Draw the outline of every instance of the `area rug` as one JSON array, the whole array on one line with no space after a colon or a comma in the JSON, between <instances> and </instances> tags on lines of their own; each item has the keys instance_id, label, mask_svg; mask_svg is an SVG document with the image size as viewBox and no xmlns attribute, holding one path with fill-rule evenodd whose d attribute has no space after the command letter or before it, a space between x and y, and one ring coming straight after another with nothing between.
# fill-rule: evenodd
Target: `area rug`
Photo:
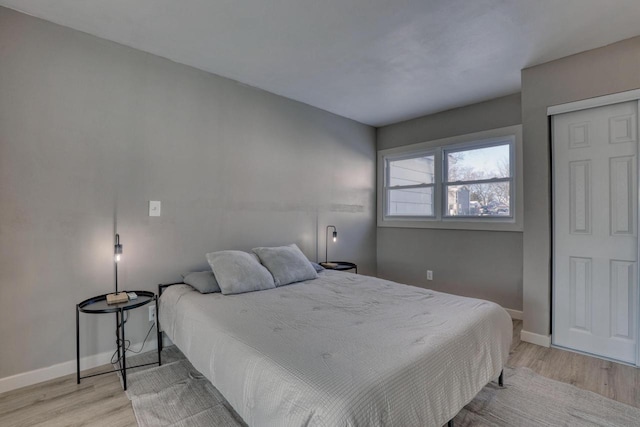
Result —
<instances>
[{"instance_id":1,"label":"area rug","mask_svg":"<svg viewBox=\"0 0 640 427\"><path fill-rule=\"evenodd\" d=\"M640 426L640 410L582 389L543 377L526 368L505 368L505 388L500 388L494 383L488 384L454 419L455 427L480 426L521 427L562 426L625 426ZM129 371L127 377L128 386L127 395L131 401L139 426L206 426L237 427L246 425L215 387L195 369L174 345L163 350L163 365L139 368ZM154 351L128 358L128 365L141 364L154 361L157 355Z\"/></svg>"},{"instance_id":2,"label":"area rug","mask_svg":"<svg viewBox=\"0 0 640 427\"><path fill-rule=\"evenodd\" d=\"M213 426L228 427L247 426L220 393L203 375L199 373L174 345L162 350L162 366L147 366L127 370L127 396L131 401L138 425L144 427L168 426L187 427ZM139 365L157 361L157 353L153 351L127 358L127 365Z\"/></svg>"}]
</instances>

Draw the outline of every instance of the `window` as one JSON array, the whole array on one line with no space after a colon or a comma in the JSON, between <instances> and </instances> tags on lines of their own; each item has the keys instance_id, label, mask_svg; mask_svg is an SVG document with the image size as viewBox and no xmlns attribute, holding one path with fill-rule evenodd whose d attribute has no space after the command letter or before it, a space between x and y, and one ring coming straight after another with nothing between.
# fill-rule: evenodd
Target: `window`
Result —
<instances>
[{"instance_id":1,"label":"window","mask_svg":"<svg viewBox=\"0 0 640 427\"><path fill-rule=\"evenodd\" d=\"M379 151L378 188L378 225L396 227L453 228L467 229L522 231L522 205L521 158L521 125L490 131Z\"/></svg>"},{"instance_id":2,"label":"window","mask_svg":"<svg viewBox=\"0 0 640 427\"><path fill-rule=\"evenodd\" d=\"M514 141L509 138L502 141L493 142L489 144L478 142L467 144L463 147L443 150L444 165L443 172L443 190L446 200L443 216L448 217L512 217L514 213L512 191L514 187L513 163Z\"/></svg>"},{"instance_id":3,"label":"window","mask_svg":"<svg viewBox=\"0 0 640 427\"><path fill-rule=\"evenodd\" d=\"M435 216L434 197L435 176L434 161L434 154L415 154L408 157L392 158L386 158L385 190L387 203L386 210L388 216L404 216L431 217Z\"/></svg>"}]
</instances>

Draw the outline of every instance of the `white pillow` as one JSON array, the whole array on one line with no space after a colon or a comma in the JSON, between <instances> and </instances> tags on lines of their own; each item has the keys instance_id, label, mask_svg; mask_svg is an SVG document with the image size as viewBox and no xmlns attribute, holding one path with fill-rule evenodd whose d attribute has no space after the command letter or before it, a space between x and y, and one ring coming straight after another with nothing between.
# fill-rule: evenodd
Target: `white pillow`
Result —
<instances>
[{"instance_id":1,"label":"white pillow","mask_svg":"<svg viewBox=\"0 0 640 427\"><path fill-rule=\"evenodd\" d=\"M216 279L212 271L203 271L199 272L191 272L183 275L183 282L191 286L195 289L204 294L209 293L221 292L220 288Z\"/></svg>"},{"instance_id":2,"label":"white pillow","mask_svg":"<svg viewBox=\"0 0 640 427\"><path fill-rule=\"evenodd\" d=\"M316 270L311 263L297 246L295 243L290 245L279 247L262 247L254 248L253 252L260 258L260 262L265 266L274 277L276 286L282 286L297 282L314 279L318 277Z\"/></svg>"},{"instance_id":3,"label":"white pillow","mask_svg":"<svg viewBox=\"0 0 640 427\"><path fill-rule=\"evenodd\" d=\"M248 253L240 251L233 251L229 250L210 253L205 255L211 267L222 293L226 295L233 294L237 294L274 288L275 285L273 277L270 272Z\"/></svg>"}]
</instances>

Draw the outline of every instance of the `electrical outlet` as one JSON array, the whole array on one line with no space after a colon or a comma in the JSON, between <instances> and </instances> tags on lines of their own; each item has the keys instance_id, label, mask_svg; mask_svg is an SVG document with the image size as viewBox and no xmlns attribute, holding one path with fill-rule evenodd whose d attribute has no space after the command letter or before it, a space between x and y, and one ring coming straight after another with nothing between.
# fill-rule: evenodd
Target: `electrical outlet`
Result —
<instances>
[{"instance_id":1,"label":"electrical outlet","mask_svg":"<svg viewBox=\"0 0 640 427\"><path fill-rule=\"evenodd\" d=\"M431 270L427 270L427 280L433 280L433 271Z\"/></svg>"},{"instance_id":2,"label":"electrical outlet","mask_svg":"<svg viewBox=\"0 0 640 427\"><path fill-rule=\"evenodd\" d=\"M155 322L156 314L156 306L154 305L150 306L149 305L148 311L149 309L149 322Z\"/></svg>"}]
</instances>

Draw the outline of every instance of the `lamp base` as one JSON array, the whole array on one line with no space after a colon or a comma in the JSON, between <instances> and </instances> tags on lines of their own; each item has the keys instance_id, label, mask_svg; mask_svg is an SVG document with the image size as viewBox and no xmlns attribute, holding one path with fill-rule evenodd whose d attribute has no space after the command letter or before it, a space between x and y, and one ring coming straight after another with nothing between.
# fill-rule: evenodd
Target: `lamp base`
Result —
<instances>
[{"instance_id":1,"label":"lamp base","mask_svg":"<svg viewBox=\"0 0 640 427\"><path fill-rule=\"evenodd\" d=\"M118 293L108 294L106 298L107 302L107 304L116 304L126 302L128 302L129 298L127 293L125 292L122 292Z\"/></svg>"}]
</instances>

